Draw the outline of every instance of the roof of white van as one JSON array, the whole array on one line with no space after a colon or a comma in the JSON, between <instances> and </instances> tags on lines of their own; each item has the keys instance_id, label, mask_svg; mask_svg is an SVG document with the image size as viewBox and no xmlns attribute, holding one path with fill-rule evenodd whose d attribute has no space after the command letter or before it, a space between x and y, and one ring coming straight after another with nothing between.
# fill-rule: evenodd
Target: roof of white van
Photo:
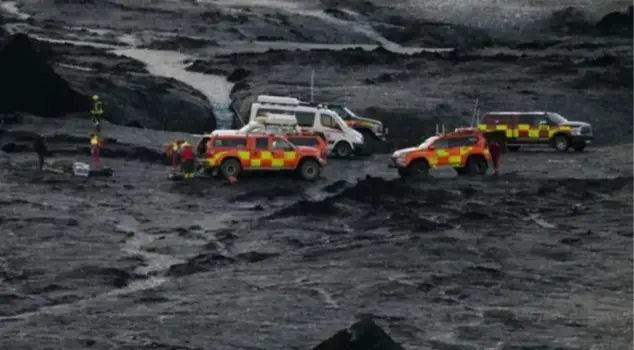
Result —
<instances>
[{"instance_id":1,"label":"roof of white van","mask_svg":"<svg viewBox=\"0 0 634 350\"><path fill-rule=\"evenodd\" d=\"M503 115L501 114L508 115L542 115L547 113L549 112L541 111L530 111L522 112L512 111L514 112L508 111L496 111L492 112L488 112L484 114L491 115Z\"/></svg>"}]
</instances>

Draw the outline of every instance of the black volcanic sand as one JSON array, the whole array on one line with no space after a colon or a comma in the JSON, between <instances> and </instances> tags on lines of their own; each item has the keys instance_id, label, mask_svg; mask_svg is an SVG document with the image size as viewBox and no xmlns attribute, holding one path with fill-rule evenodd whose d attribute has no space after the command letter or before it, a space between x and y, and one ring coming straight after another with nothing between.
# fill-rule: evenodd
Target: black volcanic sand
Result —
<instances>
[{"instance_id":1,"label":"black volcanic sand","mask_svg":"<svg viewBox=\"0 0 634 350\"><path fill-rule=\"evenodd\" d=\"M195 114L187 130L209 120L211 108L201 95L179 82L149 76L140 63L96 49L34 42L34 52L79 94L101 93L111 114L103 163L115 169L113 178L89 180L34 172L36 158L29 147L36 132L45 136L53 154L52 162L88 161L86 134L92 129L81 114L52 119L21 114L6 115L0 142L0 279L0 348L111 349L309 349L322 350L381 349L545 349L628 348L632 341L632 143L591 148L585 153L524 152L503 156L501 179L458 179L452 170L433 171L434 179L420 183L402 181L386 166L387 156L375 156L356 161L330 160L322 179L313 184L279 177L243 179L234 187L221 180L197 179L189 183L168 183L161 153L168 142L188 135L114 125L136 122L146 126L178 128L163 122L167 116L181 124L184 114ZM291 93L306 97L310 68L317 69L317 98L345 102L359 112L385 120L393 131L392 144L408 144L431 131L435 121L457 124L470 116L473 98L479 96L484 110L508 108L553 109L573 119L592 121L600 144L631 142L632 125L631 44L622 15L612 15L614 25L596 25L601 18L581 19L573 10L530 22L545 35L518 37L426 22L417 27L410 24L423 8L397 9L366 3L324 2L324 12L348 22L342 26L297 12L297 7L259 9L251 6L162 2L149 6L129 3L57 0L55 9L44 2L31 2L22 9L36 15L28 21L54 37L69 35L64 26L108 27L120 31L103 39L113 44L120 33L149 29L205 37L184 39L165 37L149 46L196 50L206 60L195 63L197 69L227 74L237 85L233 95L238 101L257 92ZM208 53L222 40L255 39L260 35L305 42L373 42L352 27L366 23L395 41L432 45L449 41L462 48L453 54L404 56L386 52L284 52L215 56ZM446 19L432 0L426 18ZM580 33L564 38L560 32ZM35 67L15 68L26 73ZM96 36L84 28L85 37Z\"/></svg>"},{"instance_id":2,"label":"black volcanic sand","mask_svg":"<svg viewBox=\"0 0 634 350\"><path fill-rule=\"evenodd\" d=\"M632 201L631 146L629 155L620 148L594 154L610 164L601 166L587 154L580 158L560 157L558 168L544 161L544 154L527 155L520 163L538 173L513 173L522 168L509 161L500 180L460 180L440 178L419 184L387 179L395 177L379 158L362 166L333 161L323 180L315 184L274 179L253 179L232 187L221 181L174 185L164 182L166 167L112 158L103 160L116 171L114 178L93 181L33 173L34 158L14 153L8 156L12 165L2 169L2 247L3 308L1 347L9 348L49 346L70 349L150 348L169 349L309 349L347 326L356 318L372 318L403 348L487 348L502 344L509 349L528 345L549 349L577 349L598 344L619 350L631 342L632 294ZM352 340L341 335L335 337L339 345L322 345L316 349L350 349ZM593 180L568 177L603 168L604 174ZM605 177L616 163L623 164L622 176L609 179ZM362 172L384 177L353 180ZM384 337L375 329L367 334L370 338Z\"/></svg>"}]
</instances>

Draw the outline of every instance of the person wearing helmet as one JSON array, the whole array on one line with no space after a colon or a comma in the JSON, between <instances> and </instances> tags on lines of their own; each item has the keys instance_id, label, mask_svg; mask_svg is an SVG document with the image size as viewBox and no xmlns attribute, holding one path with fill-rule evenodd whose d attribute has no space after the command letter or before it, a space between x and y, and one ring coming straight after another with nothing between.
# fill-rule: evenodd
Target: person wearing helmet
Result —
<instances>
[{"instance_id":1,"label":"person wearing helmet","mask_svg":"<svg viewBox=\"0 0 634 350\"><path fill-rule=\"evenodd\" d=\"M103 105L98 95L93 95L92 98L93 106L90 112L91 113L92 121L95 127L95 131L99 134L101 130L100 123L101 118L104 112L103 109Z\"/></svg>"},{"instance_id":2,"label":"person wearing helmet","mask_svg":"<svg viewBox=\"0 0 634 350\"><path fill-rule=\"evenodd\" d=\"M185 179L192 178L194 177L195 167L195 153L191 144L186 141L180 145L180 151L182 172Z\"/></svg>"}]
</instances>

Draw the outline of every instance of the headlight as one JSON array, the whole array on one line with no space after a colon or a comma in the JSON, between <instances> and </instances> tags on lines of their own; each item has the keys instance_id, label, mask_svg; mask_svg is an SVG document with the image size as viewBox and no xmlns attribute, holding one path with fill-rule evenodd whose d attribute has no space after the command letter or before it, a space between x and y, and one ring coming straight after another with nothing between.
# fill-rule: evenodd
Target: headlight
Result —
<instances>
[{"instance_id":1,"label":"headlight","mask_svg":"<svg viewBox=\"0 0 634 350\"><path fill-rule=\"evenodd\" d=\"M397 164L402 165L404 165L406 159L406 155L404 154L400 154L402 155L395 156L394 158Z\"/></svg>"},{"instance_id":2,"label":"headlight","mask_svg":"<svg viewBox=\"0 0 634 350\"><path fill-rule=\"evenodd\" d=\"M579 127L571 129L571 135L573 135L577 136L581 134L581 127Z\"/></svg>"}]
</instances>

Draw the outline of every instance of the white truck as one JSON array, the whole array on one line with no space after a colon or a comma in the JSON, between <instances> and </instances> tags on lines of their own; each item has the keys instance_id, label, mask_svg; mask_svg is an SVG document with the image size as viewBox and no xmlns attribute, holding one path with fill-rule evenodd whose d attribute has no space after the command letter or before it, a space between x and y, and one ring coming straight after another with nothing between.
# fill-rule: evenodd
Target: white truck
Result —
<instances>
[{"instance_id":1,"label":"white truck","mask_svg":"<svg viewBox=\"0 0 634 350\"><path fill-rule=\"evenodd\" d=\"M268 114L275 114L294 115L298 124L302 130L316 133L320 133L325 136L327 144L328 152L338 157L349 157L355 154L364 154L364 138L362 134L347 125L338 114L326 108L319 106L310 106L302 104L298 98L264 95L260 95L252 105L250 109L248 122L265 120Z\"/></svg>"}]
</instances>

